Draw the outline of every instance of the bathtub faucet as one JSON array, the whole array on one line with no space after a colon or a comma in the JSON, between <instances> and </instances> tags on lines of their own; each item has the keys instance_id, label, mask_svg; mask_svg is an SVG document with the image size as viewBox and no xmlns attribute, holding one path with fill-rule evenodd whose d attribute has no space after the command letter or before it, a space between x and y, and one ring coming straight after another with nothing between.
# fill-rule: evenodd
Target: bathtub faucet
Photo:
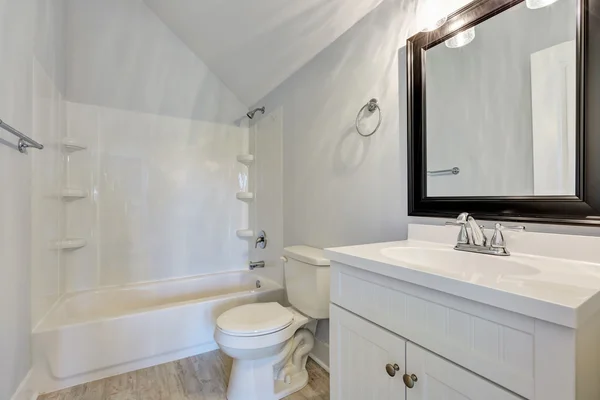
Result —
<instances>
[{"instance_id":1,"label":"bathtub faucet","mask_svg":"<svg viewBox=\"0 0 600 400\"><path fill-rule=\"evenodd\" d=\"M265 266L265 262L263 261L254 262L250 261L249 264L250 271L251 270L253 270L257 268L264 268Z\"/></svg>"}]
</instances>

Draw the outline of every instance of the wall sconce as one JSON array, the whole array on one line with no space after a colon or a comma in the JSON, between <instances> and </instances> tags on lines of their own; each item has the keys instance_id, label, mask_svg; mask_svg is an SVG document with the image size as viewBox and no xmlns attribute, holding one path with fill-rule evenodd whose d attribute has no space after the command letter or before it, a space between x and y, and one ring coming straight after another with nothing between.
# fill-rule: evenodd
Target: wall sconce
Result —
<instances>
[{"instance_id":1,"label":"wall sconce","mask_svg":"<svg viewBox=\"0 0 600 400\"><path fill-rule=\"evenodd\" d=\"M432 23L426 25L426 27L422 29L422 32L430 32L435 30L439 28L444 25L447 21L447 16L445 16L441 18Z\"/></svg>"},{"instance_id":2,"label":"wall sconce","mask_svg":"<svg viewBox=\"0 0 600 400\"><path fill-rule=\"evenodd\" d=\"M526 4L529 9L537 9L545 7L550 5L554 3L559 0L526 0Z\"/></svg>"},{"instance_id":3,"label":"wall sconce","mask_svg":"<svg viewBox=\"0 0 600 400\"><path fill-rule=\"evenodd\" d=\"M449 48L457 48L465 46L470 43L475 39L475 26L459 33L451 38L445 41L445 45Z\"/></svg>"}]
</instances>

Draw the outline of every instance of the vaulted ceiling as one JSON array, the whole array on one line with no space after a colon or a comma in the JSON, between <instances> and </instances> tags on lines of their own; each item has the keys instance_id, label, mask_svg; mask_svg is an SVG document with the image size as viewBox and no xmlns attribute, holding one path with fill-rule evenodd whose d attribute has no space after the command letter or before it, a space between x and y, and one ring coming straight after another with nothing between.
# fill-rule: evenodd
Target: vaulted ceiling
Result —
<instances>
[{"instance_id":1,"label":"vaulted ceiling","mask_svg":"<svg viewBox=\"0 0 600 400\"><path fill-rule=\"evenodd\" d=\"M258 0L246 1L224 0L143 0L193 52L206 63L213 72L248 106L253 105L295 72L377 6L383 0Z\"/></svg>"}]
</instances>

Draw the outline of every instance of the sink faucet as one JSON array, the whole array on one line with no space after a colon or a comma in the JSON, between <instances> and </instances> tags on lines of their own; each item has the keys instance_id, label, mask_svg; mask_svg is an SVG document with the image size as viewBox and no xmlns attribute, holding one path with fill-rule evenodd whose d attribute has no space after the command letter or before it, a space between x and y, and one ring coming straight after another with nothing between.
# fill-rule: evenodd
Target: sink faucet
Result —
<instances>
[{"instance_id":1,"label":"sink faucet","mask_svg":"<svg viewBox=\"0 0 600 400\"><path fill-rule=\"evenodd\" d=\"M468 213L461 213L457 218L456 222L448 222L446 225L460 226L460 230L455 248L455 250L502 256L507 256L511 253L507 250L505 241L502 230L524 231L526 227L520 226L506 227L498 223L495 226L495 230L491 240L489 243L484 231L484 226L478 224L476 220Z\"/></svg>"}]
</instances>

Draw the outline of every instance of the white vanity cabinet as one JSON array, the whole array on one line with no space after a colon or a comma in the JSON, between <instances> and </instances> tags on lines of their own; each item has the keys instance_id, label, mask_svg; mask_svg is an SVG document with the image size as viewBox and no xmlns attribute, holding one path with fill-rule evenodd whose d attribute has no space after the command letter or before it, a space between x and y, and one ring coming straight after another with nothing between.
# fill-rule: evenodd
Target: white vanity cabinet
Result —
<instances>
[{"instance_id":1,"label":"white vanity cabinet","mask_svg":"<svg viewBox=\"0 0 600 400\"><path fill-rule=\"evenodd\" d=\"M418 378L413 387L407 389L407 400L466 400L475 399L498 400L520 400L517 396L466 370L408 341L407 346L407 367L410 373Z\"/></svg>"},{"instance_id":2,"label":"white vanity cabinet","mask_svg":"<svg viewBox=\"0 0 600 400\"><path fill-rule=\"evenodd\" d=\"M337 262L331 257L331 302L330 339L331 391L333 400L401 400L455 400L460 399L481 400L600 400L600 346L598 317L580 330L544 321L391 277L384 267L373 273L369 263L360 268ZM397 370L388 375L387 364L397 365ZM404 384L405 374L409 385L415 383L411 389Z\"/></svg>"},{"instance_id":3,"label":"white vanity cabinet","mask_svg":"<svg viewBox=\"0 0 600 400\"><path fill-rule=\"evenodd\" d=\"M406 372L405 361L406 341L398 336L387 331L332 304L330 312L331 329L330 334L335 344L331 349L330 360L330 370L331 394L333 399L356 400L403 400L405 391L403 376Z\"/></svg>"},{"instance_id":4,"label":"white vanity cabinet","mask_svg":"<svg viewBox=\"0 0 600 400\"><path fill-rule=\"evenodd\" d=\"M331 393L333 400L457 400L465 399L508 400L518 400L518 397L480 377L465 370L442 358L398 336L339 307L332 305L330 314L331 320Z\"/></svg>"}]
</instances>

